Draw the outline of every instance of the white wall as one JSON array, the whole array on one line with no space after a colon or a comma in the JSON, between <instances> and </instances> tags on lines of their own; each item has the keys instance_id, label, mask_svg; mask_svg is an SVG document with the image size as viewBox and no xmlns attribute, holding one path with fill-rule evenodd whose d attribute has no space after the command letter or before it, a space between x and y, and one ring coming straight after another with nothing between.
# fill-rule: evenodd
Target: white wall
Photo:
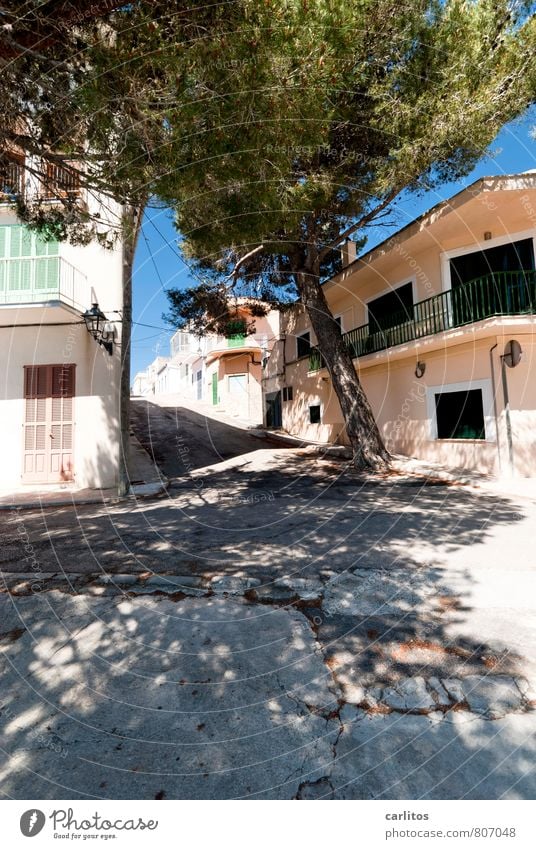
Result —
<instances>
[{"instance_id":1,"label":"white wall","mask_svg":"<svg viewBox=\"0 0 536 849\"><path fill-rule=\"evenodd\" d=\"M75 484L84 487L110 487L116 485L119 454L119 403L122 285L122 251L119 243L110 251L93 242L86 246L75 246L65 243L60 244L59 254L87 276L88 283L82 308L87 309L96 300L108 319L116 323L116 343L112 357L92 339L83 324L74 324L82 319L78 313L71 313L64 307L22 309L8 305L0 307L3 325L16 324L16 328L0 327L0 431L4 448L0 470L0 489L20 486L22 469L23 401L23 369L25 365L74 363L76 367L76 384L74 404L74 464ZM0 224L18 224L16 216L6 205L0 205ZM118 207L114 206L112 225L118 222ZM41 327L28 327L23 324L45 322ZM54 326L58 321L73 323Z\"/></svg>"}]
</instances>

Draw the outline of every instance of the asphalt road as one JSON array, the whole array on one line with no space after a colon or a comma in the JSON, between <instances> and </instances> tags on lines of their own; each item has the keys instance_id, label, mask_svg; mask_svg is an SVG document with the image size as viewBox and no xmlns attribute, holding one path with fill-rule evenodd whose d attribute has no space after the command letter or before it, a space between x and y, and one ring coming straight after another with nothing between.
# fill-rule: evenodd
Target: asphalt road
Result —
<instances>
[{"instance_id":1,"label":"asphalt road","mask_svg":"<svg viewBox=\"0 0 536 849\"><path fill-rule=\"evenodd\" d=\"M193 470L248 453L278 443L253 436L246 430L231 423L209 410L211 416L205 415L202 404L196 409L179 404L171 399L157 403L136 398L131 404L131 416L132 428L137 438L165 475L169 478L182 478Z\"/></svg>"},{"instance_id":2,"label":"asphalt road","mask_svg":"<svg viewBox=\"0 0 536 849\"><path fill-rule=\"evenodd\" d=\"M271 445L224 422L206 427L192 411L151 411L146 424L152 445L173 483L165 497L109 505L2 513L0 559L4 586L0 595L1 695L0 712L0 789L6 798L484 798L534 798L536 731L536 566L531 552L536 505L532 500L480 493L462 486L430 486L420 479L357 476L341 462ZM179 432L188 450L174 455ZM226 460L206 471L221 454Z\"/></svg>"}]
</instances>

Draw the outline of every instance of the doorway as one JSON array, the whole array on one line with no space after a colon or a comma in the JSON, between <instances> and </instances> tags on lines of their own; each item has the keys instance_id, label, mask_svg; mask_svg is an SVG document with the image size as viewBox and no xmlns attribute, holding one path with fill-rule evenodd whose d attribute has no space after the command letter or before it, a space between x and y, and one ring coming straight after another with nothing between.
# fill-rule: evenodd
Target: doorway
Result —
<instances>
[{"instance_id":1,"label":"doorway","mask_svg":"<svg viewBox=\"0 0 536 849\"><path fill-rule=\"evenodd\" d=\"M74 422L73 411L75 372L75 365L41 365L24 367L24 403L23 466L22 483L57 483L74 480L73 461Z\"/></svg>"}]
</instances>

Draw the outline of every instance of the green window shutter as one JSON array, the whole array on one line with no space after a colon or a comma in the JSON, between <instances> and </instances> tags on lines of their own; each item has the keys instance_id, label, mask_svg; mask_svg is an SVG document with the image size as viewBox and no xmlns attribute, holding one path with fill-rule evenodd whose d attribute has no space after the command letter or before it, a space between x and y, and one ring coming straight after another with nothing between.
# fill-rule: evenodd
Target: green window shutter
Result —
<instances>
[{"instance_id":1,"label":"green window shutter","mask_svg":"<svg viewBox=\"0 0 536 849\"><path fill-rule=\"evenodd\" d=\"M35 255L38 257L46 256L47 250L47 244L37 236L35 238Z\"/></svg>"},{"instance_id":2,"label":"green window shutter","mask_svg":"<svg viewBox=\"0 0 536 849\"><path fill-rule=\"evenodd\" d=\"M46 261L46 289L59 289L59 257L49 257Z\"/></svg>"},{"instance_id":3,"label":"green window shutter","mask_svg":"<svg viewBox=\"0 0 536 849\"><path fill-rule=\"evenodd\" d=\"M25 227L21 227L20 248L21 256L28 257L32 256L32 233Z\"/></svg>"},{"instance_id":4,"label":"green window shutter","mask_svg":"<svg viewBox=\"0 0 536 849\"><path fill-rule=\"evenodd\" d=\"M8 226L0 226L0 258L5 258L7 255L7 246Z\"/></svg>"},{"instance_id":5,"label":"green window shutter","mask_svg":"<svg viewBox=\"0 0 536 849\"><path fill-rule=\"evenodd\" d=\"M31 289L31 280L32 260L21 260L19 264L20 266L20 289L27 291Z\"/></svg>"},{"instance_id":6,"label":"green window shutter","mask_svg":"<svg viewBox=\"0 0 536 849\"><path fill-rule=\"evenodd\" d=\"M35 289L39 291L55 289L59 287L59 257L43 257L34 260L35 266Z\"/></svg>"},{"instance_id":7,"label":"green window shutter","mask_svg":"<svg viewBox=\"0 0 536 849\"><path fill-rule=\"evenodd\" d=\"M43 256L56 256L59 252L59 244L57 240L44 241L44 240L37 236L35 236L35 255L40 257Z\"/></svg>"},{"instance_id":8,"label":"green window shutter","mask_svg":"<svg viewBox=\"0 0 536 849\"><path fill-rule=\"evenodd\" d=\"M40 291L47 288L47 259L45 258L35 259L35 289Z\"/></svg>"},{"instance_id":9,"label":"green window shutter","mask_svg":"<svg viewBox=\"0 0 536 849\"><path fill-rule=\"evenodd\" d=\"M13 226L9 228L10 230L10 239L9 254L10 258L17 258L21 256L22 228L21 226Z\"/></svg>"},{"instance_id":10,"label":"green window shutter","mask_svg":"<svg viewBox=\"0 0 536 849\"><path fill-rule=\"evenodd\" d=\"M7 264L4 259L0 258L0 292L5 291L6 275L6 266Z\"/></svg>"},{"instance_id":11,"label":"green window shutter","mask_svg":"<svg viewBox=\"0 0 536 849\"><path fill-rule=\"evenodd\" d=\"M12 291L16 291L20 289L20 279L21 265L20 261L13 261L13 260L9 262L8 275L8 289Z\"/></svg>"}]
</instances>

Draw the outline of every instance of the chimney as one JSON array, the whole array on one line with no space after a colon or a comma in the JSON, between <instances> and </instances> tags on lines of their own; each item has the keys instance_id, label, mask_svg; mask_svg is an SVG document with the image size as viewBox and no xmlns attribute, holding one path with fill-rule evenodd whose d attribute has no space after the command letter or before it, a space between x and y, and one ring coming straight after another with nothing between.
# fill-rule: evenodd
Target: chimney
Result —
<instances>
[{"instance_id":1,"label":"chimney","mask_svg":"<svg viewBox=\"0 0 536 849\"><path fill-rule=\"evenodd\" d=\"M344 268L356 260L356 243L351 239L347 239L343 244L341 248L341 252L342 266Z\"/></svg>"}]
</instances>

